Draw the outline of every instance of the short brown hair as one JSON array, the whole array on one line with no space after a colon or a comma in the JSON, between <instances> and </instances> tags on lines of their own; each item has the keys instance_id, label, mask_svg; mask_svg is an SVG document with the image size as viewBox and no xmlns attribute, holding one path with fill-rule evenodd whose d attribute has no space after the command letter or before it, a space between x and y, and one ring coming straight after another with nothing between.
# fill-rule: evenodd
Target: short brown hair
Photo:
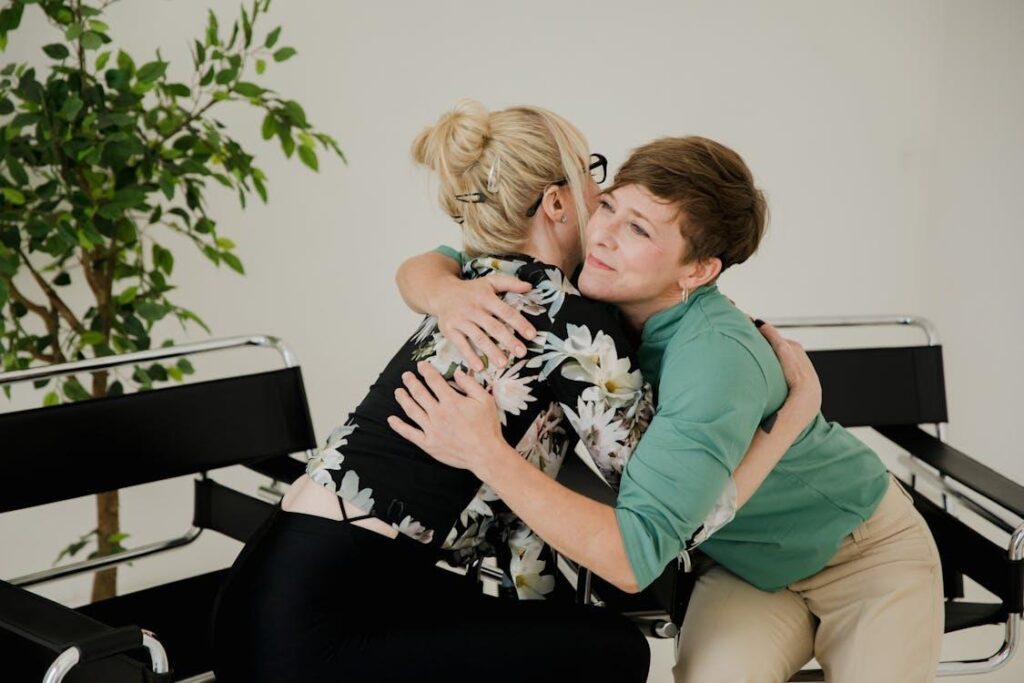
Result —
<instances>
[{"instance_id":1,"label":"short brown hair","mask_svg":"<svg viewBox=\"0 0 1024 683\"><path fill-rule=\"evenodd\" d=\"M754 184L752 174L743 159L733 150L712 140L697 136L661 138L636 149L618 171L608 192L630 184L640 185L660 199L678 206L681 214L680 230L691 247L685 261L717 257L722 261L722 270L745 261L757 250L766 228L768 212L764 195Z\"/></svg>"}]
</instances>

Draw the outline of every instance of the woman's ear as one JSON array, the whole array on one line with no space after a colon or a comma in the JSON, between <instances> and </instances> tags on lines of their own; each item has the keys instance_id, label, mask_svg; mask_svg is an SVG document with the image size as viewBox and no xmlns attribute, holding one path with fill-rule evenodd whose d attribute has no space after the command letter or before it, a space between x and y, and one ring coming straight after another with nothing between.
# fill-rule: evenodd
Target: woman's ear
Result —
<instances>
[{"instance_id":1,"label":"woman's ear","mask_svg":"<svg viewBox=\"0 0 1024 683\"><path fill-rule=\"evenodd\" d=\"M715 280L720 274L722 270L722 262L720 258L716 257L709 257L711 258L699 259L689 264L684 268L684 272L679 281L680 289L692 292L696 289Z\"/></svg>"},{"instance_id":2,"label":"woman's ear","mask_svg":"<svg viewBox=\"0 0 1024 683\"><path fill-rule=\"evenodd\" d=\"M549 220L554 223L560 223L565 214L565 205L557 186L551 185L545 190L541 205L542 209Z\"/></svg>"}]
</instances>

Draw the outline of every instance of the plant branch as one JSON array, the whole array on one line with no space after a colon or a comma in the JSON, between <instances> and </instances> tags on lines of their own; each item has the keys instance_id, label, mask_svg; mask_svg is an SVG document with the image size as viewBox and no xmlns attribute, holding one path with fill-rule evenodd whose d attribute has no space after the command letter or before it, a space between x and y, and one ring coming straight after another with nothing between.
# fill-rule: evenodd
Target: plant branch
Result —
<instances>
[{"instance_id":1,"label":"plant branch","mask_svg":"<svg viewBox=\"0 0 1024 683\"><path fill-rule=\"evenodd\" d=\"M15 300L21 303L30 311L40 316L45 320L48 318L49 312L47 308L30 300L19 290L10 277L5 277L4 279L8 286L10 292Z\"/></svg>"},{"instance_id":2,"label":"plant branch","mask_svg":"<svg viewBox=\"0 0 1024 683\"><path fill-rule=\"evenodd\" d=\"M33 276L38 286L43 290L50 302L53 309L63 317L66 321L76 332L81 333L85 331L83 324L79 321L75 315L49 283L44 279L34 267L23 250L19 247L18 251L29 270Z\"/></svg>"}]
</instances>

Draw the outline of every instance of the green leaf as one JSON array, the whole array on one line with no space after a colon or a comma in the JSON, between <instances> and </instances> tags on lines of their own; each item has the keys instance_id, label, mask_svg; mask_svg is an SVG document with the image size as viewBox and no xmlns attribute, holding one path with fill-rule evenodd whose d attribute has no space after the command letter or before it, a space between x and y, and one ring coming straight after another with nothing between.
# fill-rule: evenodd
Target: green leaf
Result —
<instances>
[{"instance_id":1,"label":"green leaf","mask_svg":"<svg viewBox=\"0 0 1024 683\"><path fill-rule=\"evenodd\" d=\"M92 19L88 22L91 29L98 32L104 33L109 32L109 26L105 23L99 20Z\"/></svg>"},{"instance_id":2,"label":"green leaf","mask_svg":"<svg viewBox=\"0 0 1024 683\"><path fill-rule=\"evenodd\" d=\"M26 185L30 182L28 176L22 164L13 156L9 156L5 159L8 170L9 170L14 181L20 185Z\"/></svg>"},{"instance_id":3,"label":"green leaf","mask_svg":"<svg viewBox=\"0 0 1024 683\"><path fill-rule=\"evenodd\" d=\"M43 51L50 57L54 59L61 60L65 59L70 56L70 52L65 45L58 43L43 45Z\"/></svg>"},{"instance_id":4,"label":"green leaf","mask_svg":"<svg viewBox=\"0 0 1024 683\"><path fill-rule=\"evenodd\" d=\"M146 64L139 68L136 74L137 79L141 82L146 83L152 82L158 79L164 75L168 66L167 62L158 61L154 61Z\"/></svg>"},{"instance_id":5,"label":"green leaf","mask_svg":"<svg viewBox=\"0 0 1024 683\"><path fill-rule=\"evenodd\" d=\"M227 265L232 269L241 274L245 274L244 268L239 258L232 253L227 251L223 251L219 255Z\"/></svg>"},{"instance_id":6,"label":"green leaf","mask_svg":"<svg viewBox=\"0 0 1024 683\"><path fill-rule=\"evenodd\" d=\"M285 47L278 50L273 53L273 59L277 62L283 62L295 55L298 52L293 48L289 47Z\"/></svg>"},{"instance_id":7,"label":"green leaf","mask_svg":"<svg viewBox=\"0 0 1024 683\"><path fill-rule=\"evenodd\" d=\"M127 71L120 69L110 69L105 72L105 79L108 86L113 89L122 90L127 88L130 81L130 77Z\"/></svg>"},{"instance_id":8,"label":"green leaf","mask_svg":"<svg viewBox=\"0 0 1024 683\"><path fill-rule=\"evenodd\" d=\"M7 284L4 280L0 280L0 310L5 305L9 299L9 292Z\"/></svg>"},{"instance_id":9,"label":"green leaf","mask_svg":"<svg viewBox=\"0 0 1024 683\"><path fill-rule=\"evenodd\" d=\"M188 86L180 83L170 83L163 86L164 91L170 95L176 97L191 97L191 91Z\"/></svg>"},{"instance_id":10,"label":"green leaf","mask_svg":"<svg viewBox=\"0 0 1024 683\"><path fill-rule=\"evenodd\" d=\"M227 250L231 250L235 248L236 244L231 240L227 238L221 237L216 238L216 244L222 249Z\"/></svg>"},{"instance_id":11,"label":"green leaf","mask_svg":"<svg viewBox=\"0 0 1024 683\"><path fill-rule=\"evenodd\" d=\"M272 31L267 34L265 41L264 46L269 49L275 45L279 38L280 34L282 30L282 27L277 27Z\"/></svg>"},{"instance_id":12,"label":"green leaf","mask_svg":"<svg viewBox=\"0 0 1024 683\"><path fill-rule=\"evenodd\" d=\"M65 381L63 385L63 391L66 397L73 401L83 401L91 398L89 394L76 379L72 378Z\"/></svg>"},{"instance_id":13,"label":"green leaf","mask_svg":"<svg viewBox=\"0 0 1024 683\"><path fill-rule=\"evenodd\" d=\"M216 76L215 80L217 84L223 85L228 83L237 77L238 73L238 70L230 66L229 68L219 71Z\"/></svg>"},{"instance_id":14,"label":"green leaf","mask_svg":"<svg viewBox=\"0 0 1024 683\"><path fill-rule=\"evenodd\" d=\"M194 228L197 232L205 234L212 232L212 231L215 226L214 222L207 217L203 217L196 222Z\"/></svg>"},{"instance_id":15,"label":"green leaf","mask_svg":"<svg viewBox=\"0 0 1024 683\"><path fill-rule=\"evenodd\" d=\"M318 171L318 160L315 151L310 147L303 145L298 147L298 153L300 158L303 163L315 171Z\"/></svg>"},{"instance_id":16,"label":"green leaf","mask_svg":"<svg viewBox=\"0 0 1024 683\"><path fill-rule=\"evenodd\" d=\"M85 31L81 36L80 40L82 47L86 50L92 50L97 49L102 46L104 42L101 35L94 31Z\"/></svg>"},{"instance_id":17,"label":"green leaf","mask_svg":"<svg viewBox=\"0 0 1024 683\"><path fill-rule=\"evenodd\" d=\"M208 246L204 246L203 251L204 255L215 264L219 266L221 258L220 253L215 248Z\"/></svg>"},{"instance_id":18,"label":"green leaf","mask_svg":"<svg viewBox=\"0 0 1024 683\"><path fill-rule=\"evenodd\" d=\"M68 121L72 121L82 109L83 101L77 97L73 96L64 102L64 104L58 114L62 118Z\"/></svg>"},{"instance_id":19,"label":"green leaf","mask_svg":"<svg viewBox=\"0 0 1024 683\"><path fill-rule=\"evenodd\" d=\"M262 59L257 59L255 66L256 73L261 75L265 72L266 66L266 61Z\"/></svg>"},{"instance_id":20,"label":"green leaf","mask_svg":"<svg viewBox=\"0 0 1024 683\"><path fill-rule=\"evenodd\" d=\"M108 62L111 55L111 51L104 51L98 55L96 60L95 67L97 71L101 70L105 67Z\"/></svg>"},{"instance_id":21,"label":"green leaf","mask_svg":"<svg viewBox=\"0 0 1024 683\"><path fill-rule=\"evenodd\" d=\"M137 294L137 287L132 285L117 295L117 302L122 305L134 301Z\"/></svg>"},{"instance_id":22,"label":"green leaf","mask_svg":"<svg viewBox=\"0 0 1024 683\"><path fill-rule=\"evenodd\" d=\"M209 9L208 14L208 24L206 32L206 43L208 46L213 45L220 45L219 35L218 37L219 27L217 18L213 11Z\"/></svg>"},{"instance_id":23,"label":"green leaf","mask_svg":"<svg viewBox=\"0 0 1024 683\"><path fill-rule=\"evenodd\" d=\"M293 100L289 100L284 103L284 109L296 126L306 128L308 124L305 112L301 105L297 102Z\"/></svg>"},{"instance_id":24,"label":"green leaf","mask_svg":"<svg viewBox=\"0 0 1024 683\"><path fill-rule=\"evenodd\" d=\"M60 397L58 393L54 391L51 391L46 394L43 401L43 405L47 407L57 405L60 403Z\"/></svg>"},{"instance_id":25,"label":"green leaf","mask_svg":"<svg viewBox=\"0 0 1024 683\"><path fill-rule=\"evenodd\" d=\"M167 307L161 304L150 302L135 302L135 310L139 316L150 322L156 322L166 316L169 311Z\"/></svg>"},{"instance_id":26,"label":"green leaf","mask_svg":"<svg viewBox=\"0 0 1024 683\"><path fill-rule=\"evenodd\" d=\"M25 203L25 196L18 190L14 188L7 187L0 189L0 193L4 195L5 199L12 204L21 205Z\"/></svg>"},{"instance_id":27,"label":"green leaf","mask_svg":"<svg viewBox=\"0 0 1024 683\"><path fill-rule=\"evenodd\" d=\"M257 85L250 82L243 82L245 81L234 84L233 90L239 94L246 97L258 97L264 93L265 89Z\"/></svg>"},{"instance_id":28,"label":"green leaf","mask_svg":"<svg viewBox=\"0 0 1024 683\"><path fill-rule=\"evenodd\" d=\"M167 374L173 379L178 382L181 382L183 379L183 373L176 367L171 366L166 368Z\"/></svg>"},{"instance_id":29,"label":"green leaf","mask_svg":"<svg viewBox=\"0 0 1024 683\"><path fill-rule=\"evenodd\" d=\"M210 66L206 73L205 73L200 81L200 86L205 87L212 83L216 72L215 66Z\"/></svg>"},{"instance_id":30,"label":"green leaf","mask_svg":"<svg viewBox=\"0 0 1024 683\"><path fill-rule=\"evenodd\" d=\"M80 337L83 345L94 346L104 343L105 340L103 334L99 332L90 330L82 333Z\"/></svg>"},{"instance_id":31,"label":"green leaf","mask_svg":"<svg viewBox=\"0 0 1024 683\"><path fill-rule=\"evenodd\" d=\"M189 375L194 373L194 369L191 363L186 358L182 358L177 361L177 367L184 375Z\"/></svg>"},{"instance_id":32,"label":"green leaf","mask_svg":"<svg viewBox=\"0 0 1024 683\"><path fill-rule=\"evenodd\" d=\"M67 28L65 32L65 38L69 41L74 41L78 39L81 35L84 29L80 24L73 24Z\"/></svg>"},{"instance_id":33,"label":"green leaf","mask_svg":"<svg viewBox=\"0 0 1024 683\"><path fill-rule=\"evenodd\" d=\"M275 134L275 121L272 114L268 113L264 117L261 130L261 135L264 140L269 140Z\"/></svg>"},{"instance_id":34,"label":"green leaf","mask_svg":"<svg viewBox=\"0 0 1024 683\"><path fill-rule=\"evenodd\" d=\"M71 284L71 280L70 275L66 272L61 271L54 279L52 283L56 286L67 286Z\"/></svg>"}]
</instances>

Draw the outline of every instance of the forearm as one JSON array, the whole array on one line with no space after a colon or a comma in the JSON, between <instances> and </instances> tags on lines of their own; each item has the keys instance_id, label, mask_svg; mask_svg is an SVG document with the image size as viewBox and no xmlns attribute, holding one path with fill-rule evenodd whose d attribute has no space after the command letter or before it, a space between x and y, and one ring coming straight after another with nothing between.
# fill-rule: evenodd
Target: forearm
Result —
<instances>
[{"instance_id":1,"label":"forearm","mask_svg":"<svg viewBox=\"0 0 1024 683\"><path fill-rule=\"evenodd\" d=\"M433 313L431 295L437 292L446 282L459 278L459 265L451 258L436 252L428 252L410 258L402 263L396 274L396 282L403 300L409 308L418 313Z\"/></svg>"},{"instance_id":2,"label":"forearm","mask_svg":"<svg viewBox=\"0 0 1024 683\"><path fill-rule=\"evenodd\" d=\"M759 427L742 461L732 475L737 491L737 509L743 506L753 495L769 474L796 440L807 425L807 420L800 416L796 415L797 411L792 403L787 402L780 409L770 432L766 432Z\"/></svg>"},{"instance_id":3,"label":"forearm","mask_svg":"<svg viewBox=\"0 0 1024 683\"><path fill-rule=\"evenodd\" d=\"M495 451L484 469L477 473L525 523L558 552L591 570L620 589L629 592L637 592L636 581L624 547L614 508L601 504L568 489L546 475L526 461L513 449L506 445Z\"/></svg>"}]
</instances>

